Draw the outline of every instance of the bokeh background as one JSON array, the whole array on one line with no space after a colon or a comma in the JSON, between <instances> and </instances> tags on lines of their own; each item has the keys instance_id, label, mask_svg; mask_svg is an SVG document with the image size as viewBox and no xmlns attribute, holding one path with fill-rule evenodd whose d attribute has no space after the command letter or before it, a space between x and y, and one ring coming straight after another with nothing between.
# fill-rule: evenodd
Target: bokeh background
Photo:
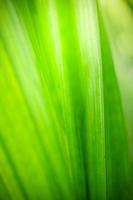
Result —
<instances>
[{"instance_id":1,"label":"bokeh background","mask_svg":"<svg viewBox=\"0 0 133 200\"><path fill-rule=\"evenodd\" d=\"M121 93L126 123L129 135L129 140L132 157L133 159L133 0L103 0L102 4L105 16L106 25L108 29L108 32L110 36L110 40L112 45L112 50L114 57L115 65Z\"/></svg>"}]
</instances>

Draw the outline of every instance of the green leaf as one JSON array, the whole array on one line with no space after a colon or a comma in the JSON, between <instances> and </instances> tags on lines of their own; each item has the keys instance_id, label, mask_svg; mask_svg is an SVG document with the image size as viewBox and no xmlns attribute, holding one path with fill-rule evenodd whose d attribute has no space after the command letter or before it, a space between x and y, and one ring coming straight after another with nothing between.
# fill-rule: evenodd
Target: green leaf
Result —
<instances>
[{"instance_id":1,"label":"green leaf","mask_svg":"<svg viewBox=\"0 0 133 200\"><path fill-rule=\"evenodd\" d=\"M73 200L105 200L132 199L131 192L131 169L130 158L128 150L128 140L123 116L120 96L109 42L104 24L101 5L97 0L70 0L66 1L52 0L22 0L24 1L15 0L1 1L0 2L0 199L4 200L6 199L23 200L27 199L64 200L72 199Z\"/></svg>"}]
</instances>

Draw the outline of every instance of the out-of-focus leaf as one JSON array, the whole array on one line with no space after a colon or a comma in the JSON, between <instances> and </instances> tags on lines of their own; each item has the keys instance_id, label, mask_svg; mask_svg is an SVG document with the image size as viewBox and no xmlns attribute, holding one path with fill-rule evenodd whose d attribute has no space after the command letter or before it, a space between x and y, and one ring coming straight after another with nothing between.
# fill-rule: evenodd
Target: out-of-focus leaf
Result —
<instances>
[{"instance_id":1,"label":"out-of-focus leaf","mask_svg":"<svg viewBox=\"0 0 133 200\"><path fill-rule=\"evenodd\" d=\"M130 179L130 164L129 160L127 138L122 111L119 91L115 74L112 57L99 2L92 0L70 0L66 1L52 0L22 0L8 0L4 1L0 0L0 98L0 189L0 198L3 200L11 198L15 200L27 199L64 200L72 199L77 200L106 200L130 199L130 188L131 184Z\"/></svg>"}]
</instances>

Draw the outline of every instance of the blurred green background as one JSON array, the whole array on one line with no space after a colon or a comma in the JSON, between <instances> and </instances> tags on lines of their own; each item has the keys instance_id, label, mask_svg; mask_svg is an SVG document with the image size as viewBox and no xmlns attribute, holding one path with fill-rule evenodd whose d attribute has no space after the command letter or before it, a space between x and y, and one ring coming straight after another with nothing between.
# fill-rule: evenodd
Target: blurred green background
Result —
<instances>
[{"instance_id":1,"label":"blurred green background","mask_svg":"<svg viewBox=\"0 0 133 200\"><path fill-rule=\"evenodd\" d=\"M116 71L120 87L123 104L125 114L126 118L126 122L128 130L129 136L129 140L131 149L132 159L133 157L133 0L103 0L103 7L105 15L105 19L112 46L115 62Z\"/></svg>"}]
</instances>

